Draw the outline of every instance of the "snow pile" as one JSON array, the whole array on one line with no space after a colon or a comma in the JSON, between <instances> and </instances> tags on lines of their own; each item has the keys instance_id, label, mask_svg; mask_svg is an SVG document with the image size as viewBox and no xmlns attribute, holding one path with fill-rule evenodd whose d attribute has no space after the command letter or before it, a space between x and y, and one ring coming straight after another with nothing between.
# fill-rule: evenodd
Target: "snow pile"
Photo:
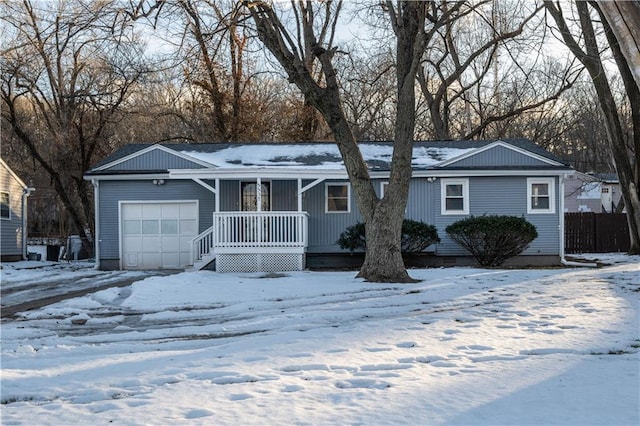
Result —
<instances>
[{"instance_id":1,"label":"snow pile","mask_svg":"<svg viewBox=\"0 0 640 426\"><path fill-rule=\"evenodd\" d=\"M353 278L354 272L297 272L279 276L255 274L220 274L203 271L148 278L125 288L112 288L22 314L19 319L2 322L2 424L11 424L427 424L639 424L639 323L640 257L608 256L614 263L601 269L490 270L470 268L411 270L411 275L424 281L415 285L371 284Z\"/></svg>"}]
</instances>

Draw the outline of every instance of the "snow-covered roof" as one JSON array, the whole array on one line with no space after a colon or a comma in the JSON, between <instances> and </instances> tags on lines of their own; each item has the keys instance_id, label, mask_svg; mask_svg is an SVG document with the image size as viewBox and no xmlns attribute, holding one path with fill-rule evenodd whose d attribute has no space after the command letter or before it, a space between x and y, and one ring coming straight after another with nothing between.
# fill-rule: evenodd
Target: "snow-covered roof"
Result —
<instances>
[{"instance_id":1,"label":"snow-covered roof","mask_svg":"<svg viewBox=\"0 0 640 426\"><path fill-rule=\"evenodd\" d=\"M333 169L340 170L345 167L336 144L322 143L324 144L297 144L227 145L213 152L204 152L200 150L194 150L194 145L175 150L188 156L210 164L218 168L261 167L276 167L280 168L293 167L310 167L318 169ZM418 146L413 149L412 165L416 169L424 169L435 165L443 161L457 157L473 150L472 148L431 147ZM391 163L393 151L393 145L387 143L383 144L368 143L359 145L361 152L365 160L373 170L388 170Z\"/></svg>"}]
</instances>

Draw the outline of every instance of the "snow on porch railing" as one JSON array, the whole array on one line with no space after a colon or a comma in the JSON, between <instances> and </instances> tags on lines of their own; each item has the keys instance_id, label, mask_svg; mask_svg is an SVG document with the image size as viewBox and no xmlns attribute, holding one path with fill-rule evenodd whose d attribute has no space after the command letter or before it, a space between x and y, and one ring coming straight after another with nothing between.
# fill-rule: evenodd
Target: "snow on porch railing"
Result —
<instances>
[{"instance_id":1,"label":"snow on porch railing","mask_svg":"<svg viewBox=\"0 0 640 426\"><path fill-rule=\"evenodd\" d=\"M202 260L204 256L208 255L212 252L213 246L213 225L204 231L191 241L192 246L191 255L191 260L190 264L192 265L196 262Z\"/></svg>"},{"instance_id":2,"label":"snow on porch railing","mask_svg":"<svg viewBox=\"0 0 640 426\"><path fill-rule=\"evenodd\" d=\"M290 247L307 247L308 239L308 214L304 212L278 212L268 211L266 212L232 212L214 213L213 218L213 246L224 248L238 248L277 247L281 248Z\"/></svg>"}]
</instances>

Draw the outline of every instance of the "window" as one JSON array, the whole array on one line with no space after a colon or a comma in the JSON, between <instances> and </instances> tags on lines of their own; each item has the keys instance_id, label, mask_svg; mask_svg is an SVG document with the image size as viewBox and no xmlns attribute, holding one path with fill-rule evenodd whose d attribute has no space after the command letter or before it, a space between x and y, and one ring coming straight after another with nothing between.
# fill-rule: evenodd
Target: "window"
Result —
<instances>
[{"instance_id":1,"label":"window","mask_svg":"<svg viewBox=\"0 0 640 426\"><path fill-rule=\"evenodd\" d=\"M469 214L469 190L468 179L441 179L441 214L446 215L455 215L453 214L464 215Z\"/></svg>"},{"instance_id":2,"label":"window","mask_svg":"<svg viewBox=\"0 0 640 426\"><path fill-rule=\"evenodd\" d=\"M531 214L544 213L555 213L554 178L528 178L527 181L528 204L527 213Z\"/></svg>"},{"instance_id":3,"label":"window","mask_svg":"<svg viewBox=\"0 0 640 426\"><path fill-rule=\"evenodd\" d=\"M350 212L350 186L346 183L337 183L333 184L326 184L325 188L326 196L326 213L346 213Z\"/></svg>"},{"instance_id":4,"label":"window","mask_svg":"<svg viewBox=\"0 0 640 426\"><path fill-rule=\"evenodd\" d=\"M9 192L3 191L1 192L0 193L0 218L5 219L10 219L11 217L10 206L10 196Z\"/></svg>"}]
</instances>

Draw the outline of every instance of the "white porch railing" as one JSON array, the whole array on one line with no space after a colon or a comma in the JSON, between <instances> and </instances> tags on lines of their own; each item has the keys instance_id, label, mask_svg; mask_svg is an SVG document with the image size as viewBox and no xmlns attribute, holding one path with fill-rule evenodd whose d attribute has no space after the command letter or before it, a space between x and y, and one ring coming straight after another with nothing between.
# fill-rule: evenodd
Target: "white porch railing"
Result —
<instances>
[{"instance_id":1,"label":"white porch railing","mask_svg":"<svg viewBox=\"0 0 640 426\"><path fill-rule=\"evenodd\" d=\"M200 267L209 262L216 256L242 253L261 256L270 253L280 256L295 255L295 259L280 260L280 262L293 262L301 265L296 268L301 269L304 261L302 256L308 244L308 214L304 212L269 212L226 212L213 214L213 225L192 240L191 265Z\"/></svg>"},{"instance_id":2,"label":"white porch railing","mask_svg":"<svg viewBox=\"0 0 640 426\"><path fill-rule=\"evenodd\" d=\"M213 213L213 248L240 248L244 249L255 248L303 248L308 246L308 214L304 212L281 211L249 212L229 212Z\"/></svg>"}]
</instances>

